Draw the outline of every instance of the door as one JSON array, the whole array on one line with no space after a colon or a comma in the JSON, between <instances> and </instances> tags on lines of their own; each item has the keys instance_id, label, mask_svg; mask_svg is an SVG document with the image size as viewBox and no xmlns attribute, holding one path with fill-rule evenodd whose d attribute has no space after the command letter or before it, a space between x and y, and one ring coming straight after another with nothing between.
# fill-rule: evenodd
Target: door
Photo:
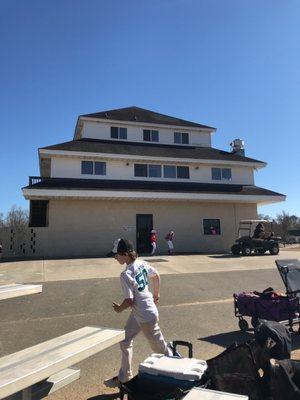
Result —
<instances>
[{"instance_id":1,"label":"door","mask_svg":"<svg viewBox=\"0 0 300 400\"><path fill-rule=\"evenodd\" d=\"M153 215L151 214L137 214L136 217L136 232L137 252L140 253L150 253L152 249L150 241L150 237L151 231L153 228Z\"/></svg>"}]
</instances>

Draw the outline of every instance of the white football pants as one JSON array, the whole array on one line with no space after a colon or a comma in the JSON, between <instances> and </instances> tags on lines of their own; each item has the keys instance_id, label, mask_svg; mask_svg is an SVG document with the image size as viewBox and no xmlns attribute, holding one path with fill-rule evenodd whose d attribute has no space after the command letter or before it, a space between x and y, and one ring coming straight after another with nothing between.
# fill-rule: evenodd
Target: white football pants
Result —
<instances>
[{"instance_id":1,"label":"white football pants","mask_svg":"<svg viewBox=\"0 0 300 400\"><path fill-rule=\"evenodd\" d=\"M152 250L151 255L154 255L156 251L157 246L156 242L154 242L150 243L152 244Z\"/></svg>"},{"instance_id":2,"label":"white football pants","mask_svg":"<svg viewBox=\"0 0 300 400\"><path fill-rule=\"evenodd\" d=\"M134 317L133 313L131 313L126 323L125 328L125 338L121 343L120 341L120 346L122 353L121 367L119 371L118 378L121 382L126 382L133 377L132 370L133 338L141 331L142 331L149 343L153 352L168 355L166 356L171 356L172 352L170 348L168 348L158 324L158 319L151 322L143 323L138 323Z\"/></svg>"}]
</instances>

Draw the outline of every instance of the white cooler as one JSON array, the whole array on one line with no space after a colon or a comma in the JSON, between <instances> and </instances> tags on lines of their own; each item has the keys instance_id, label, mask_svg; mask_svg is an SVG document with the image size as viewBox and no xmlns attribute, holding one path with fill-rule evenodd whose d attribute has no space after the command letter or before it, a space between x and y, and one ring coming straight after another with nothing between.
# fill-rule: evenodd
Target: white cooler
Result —
<instances>
[{"instance_id":1,"label":"white cooler","mask_svg":"<svg viewBox=\"0 0 300 400\"><path fill-rule=\"evenodd\" d=\"M143 361L139 366L139 378L144 379L169 383L182 388L190 388L199 382L207 367L206 361L193 358L168 357L161 354L153 354Z\"/></svg>"}]
</instances>

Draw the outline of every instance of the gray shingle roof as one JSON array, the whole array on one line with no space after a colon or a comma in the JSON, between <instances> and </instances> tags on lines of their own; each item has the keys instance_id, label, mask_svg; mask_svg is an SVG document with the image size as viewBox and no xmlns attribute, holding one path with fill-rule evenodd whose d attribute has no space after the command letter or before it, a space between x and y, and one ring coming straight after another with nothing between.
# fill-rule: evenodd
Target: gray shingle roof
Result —
<instances>
[{"instance_id":1,"label":"gray shingle roof","mask_svg":"<svg viewBox=\"0 0 300 400\"><path fill-rule=\"evenodd\" d=\"M172 192L209 193L225 194L246 195L280 196L284 196L282 194L251 185L212 184L204 183L182 182L172 182L125 180L93 179L51 178L42 178L41 182L25 187L25 189L58 189L62 190L66 189L87 190L106 190L127 191L131 190L142 191Z\"/></svg>"},{"instance_id":2,"label":"gray shingle roof","mask_svg":"<svg viewBox=\"0 0 300 400\"><path fill-rule=\"evenodd\" d=\"M85 117L102 119L132 122L139 122L157 124L180 126L203 128L215 130L215 128L208 126L185 120L156 112L138 107L134 106L123 108L104 111L89 114L85 114L78 117Z\"/></svg>"},{"instance_id":3,"label":"gray shingle roof","mask_svg":"<svg viewBox=\"0 0 300 400\"><path fill-rule=\"evenodd\" d=\"M80 140L75 140L44 147L41 149L70 151L77 152L84 152L103 153L125 155L157 157L164 157L190 159L221 160L231 162L231 161L252 162L264 164L263 162L258 160L217 149L208 147L181 146L143 143L137 142L137 143L121 141L102 140L92 139L78 139Z\"/></svg>"}]
</instances>

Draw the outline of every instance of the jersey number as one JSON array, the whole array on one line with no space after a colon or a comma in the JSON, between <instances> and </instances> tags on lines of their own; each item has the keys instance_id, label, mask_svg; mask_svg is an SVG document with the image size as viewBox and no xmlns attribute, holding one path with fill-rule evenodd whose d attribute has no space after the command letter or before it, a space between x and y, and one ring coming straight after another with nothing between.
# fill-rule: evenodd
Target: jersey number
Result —
<instances>
[{"instance_id":1,"label":"jersey number","mask_svg":"<svg viewBox=\"0 0 300 400\"><path fill-rule=\"evenodd\" d=\"M144 269L138 273L135 278L138 285L138 291L143 291L148 284L148 275L146 269Z\"/></svg>"}]
</instances>

